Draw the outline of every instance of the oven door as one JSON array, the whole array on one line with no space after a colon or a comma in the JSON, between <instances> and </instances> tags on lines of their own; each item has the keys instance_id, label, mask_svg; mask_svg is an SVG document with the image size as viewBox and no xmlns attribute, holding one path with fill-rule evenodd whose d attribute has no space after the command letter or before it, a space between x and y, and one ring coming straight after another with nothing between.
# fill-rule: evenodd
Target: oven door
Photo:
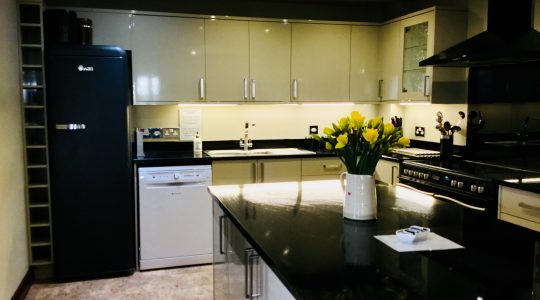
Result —
<instances>
[{"instance_id":1,"label":"oven door","mask_svg":"<svg viewBox=\"0 0 540 300\"><path fill-rule=\"evenodd\" d=\"M481 212L491 212L492 210L489 206L489 201L475 197L449 190L442 186L428 182L420 182L416 179L409 178L408 176L400 175L398 185L407 188L432 196L437 199L454 203L469 209Z\"/></svg>"}]
</instances>

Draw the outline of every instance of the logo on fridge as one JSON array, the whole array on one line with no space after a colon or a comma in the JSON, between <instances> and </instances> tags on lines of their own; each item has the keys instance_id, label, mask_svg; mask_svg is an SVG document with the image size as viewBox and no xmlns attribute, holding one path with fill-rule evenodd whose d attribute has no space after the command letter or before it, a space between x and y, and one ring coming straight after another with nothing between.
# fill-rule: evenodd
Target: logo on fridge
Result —
<instances>
[{"instance_id":1,"label":"logo on fridge","mask_svg":"<svg viewBox=\"0 0 540 300\"><path fill-rule=\"evenodd\" d=\"M79 65L78 68L79 71L83 72L94 71L94 68L89 66L86 67L82 65Z\"/></svg>"}]
</instances>

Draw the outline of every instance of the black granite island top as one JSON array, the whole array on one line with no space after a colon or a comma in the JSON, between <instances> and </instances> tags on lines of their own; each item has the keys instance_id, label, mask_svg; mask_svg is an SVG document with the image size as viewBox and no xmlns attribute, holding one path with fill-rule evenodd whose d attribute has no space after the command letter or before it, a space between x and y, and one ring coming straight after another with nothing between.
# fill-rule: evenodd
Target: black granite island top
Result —
<instances>
[{"instance_id":1,"label":"black granite island top","mask_svg":"<svg viewBox=\"0 0 540 300\"><path fill-rule=\"evenodd\" d=\"M351 221L342 218L342 193L338 180L221 186L211 186L209 191L225 212L292 294L298 299L531 299L533 272L534 240L538 237L532 232L471 210L399 187L377 186L379 219L372 221ZM413 224L430 227L432 231L465 247L465 249L398 253L373 237L382 234L394 234L396 229L407 227Z\"/></svg>"}]
</instances>

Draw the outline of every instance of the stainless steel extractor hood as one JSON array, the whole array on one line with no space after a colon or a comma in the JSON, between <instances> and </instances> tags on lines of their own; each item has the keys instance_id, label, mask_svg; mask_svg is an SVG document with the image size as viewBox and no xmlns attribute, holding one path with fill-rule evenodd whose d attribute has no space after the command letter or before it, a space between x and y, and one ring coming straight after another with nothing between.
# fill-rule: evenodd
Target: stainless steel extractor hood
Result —
<instances>
[{"instance_id":1,"label":"stainless steel extractor hood","mask_svg":"<svg viewBox=\"0 0 540 300\"><path fill-rule=\"evenodd\" d=\"M540 61L540 33L532 28L533 12L533 0L504 1L498 0L488 0L488 25L487 30L439 53L419 62L420 66L434 65L444 67L467 67L522 63Z\"/></svg>"}]
</instances>

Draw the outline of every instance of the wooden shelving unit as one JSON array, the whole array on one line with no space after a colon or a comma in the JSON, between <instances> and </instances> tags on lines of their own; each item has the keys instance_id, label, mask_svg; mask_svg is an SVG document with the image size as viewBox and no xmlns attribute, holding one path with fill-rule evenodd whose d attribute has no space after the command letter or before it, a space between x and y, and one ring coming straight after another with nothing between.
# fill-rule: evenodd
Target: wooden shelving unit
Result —
<instances>
[{"instance_id":1,"label":"wooden shelving unit","mask_svg":"<svg viewBox=\"0 0 540 300\"><path fill-rule=\"evenodd\" d=\"M53 263L51 211L50 207L49 174L45 88L44 60L42 6L41 2L19 2L19 34L21 93L21 103L23 115L23 125L25 140L26 191L26 199L30 264L36 268L46 268L50 269ZM43 270L39 270L35 273L46 274Z\"/></svg>"}]
</instances>

